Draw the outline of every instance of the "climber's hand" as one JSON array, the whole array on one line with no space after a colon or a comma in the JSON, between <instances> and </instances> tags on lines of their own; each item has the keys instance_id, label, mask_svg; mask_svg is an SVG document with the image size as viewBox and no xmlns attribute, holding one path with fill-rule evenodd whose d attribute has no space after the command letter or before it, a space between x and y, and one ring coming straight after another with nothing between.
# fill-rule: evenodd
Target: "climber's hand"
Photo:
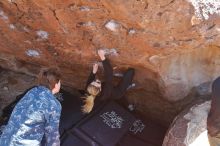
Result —
<instances>
[{"instance_id":1,"label":"climber's hand","mask_svg":"<svg viewBox=\"0 0 220 146\"><path fill-rule=\"evenodd\" d=\"M96 74L98 70L98 64L96 62L93 66L93 74Z\"/></svg>"},{"instance_id":2,"label":"climber's hand","mask_svg":"<svg viewBox=\"0 0 220 146\"><path fill-rule=\"evenodd\" d=\"M99 56L102 61L105 60L105 51L103 50L98 50L98 54Z\"/></svg>"}]
</instances>

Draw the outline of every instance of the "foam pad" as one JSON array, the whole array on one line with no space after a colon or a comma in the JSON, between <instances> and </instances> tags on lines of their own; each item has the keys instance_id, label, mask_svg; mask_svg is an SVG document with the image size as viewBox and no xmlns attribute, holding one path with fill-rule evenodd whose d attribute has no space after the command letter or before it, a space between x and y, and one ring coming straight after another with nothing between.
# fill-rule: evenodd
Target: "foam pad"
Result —
<instances>
[{"instance_id":1,"label":"foam pad","mask_svg":"<svg viewBox=\"0 0 220 146\"><path fill-rule=\"evenodd\" d=\"M78 137L70 133L65 133L65 134L61 140L61 146L74 146L72 145L77 146L88 146L88 144L84 141Z\"/></svg>"},{"instance_id":2,"label":"foam pad","mask_svg":"<svg viewBox=\"0 0 220 146\"><path fill-rule=\"evenodd\" d=\"M61 91L62 96L62 100L60 101L62 106L62 109L60 121L60 135L63 135L65 131L71 128L72 127L85 116L81 111L82 101L78 95L76 96L64 91Z\"/></svg>"},{"instance_id":3,"label":"foam pad","mask_svg":"<svg viewBox=\"0 0 220 146\"><path fill-rule=\"evenodd\" d=\"M71 131L72 132L76 133L76 134L90 145L95 146L115 146L122 137L127 133L129 129L132 125L136 118L132 115L130 113L114 102L109 102L111 103L106 104L102 109L92 113L75 126Z\"/></svg>"}]
</instances>

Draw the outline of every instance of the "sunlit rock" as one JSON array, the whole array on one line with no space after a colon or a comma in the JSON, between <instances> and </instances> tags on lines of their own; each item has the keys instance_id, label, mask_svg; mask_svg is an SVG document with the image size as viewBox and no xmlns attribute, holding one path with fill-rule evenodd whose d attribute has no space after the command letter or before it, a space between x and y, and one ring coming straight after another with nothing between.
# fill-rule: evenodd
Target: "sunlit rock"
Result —
<instances>
[{"instance_id":1,"label":"sunlit rock","mask_svg":"<svg viewBox=\"0 0 220 146\"><path fill-rule=\"evenodd\" d=\"M196 18L197 16L200 19L205 19L205 20L209 19L210 15L211 15L215 14L220 15L220 1L216 0L189 0L187 1L191 2L194 7L195 11Z\"/></svg>"},{"instance_id":2,"label":"sunlit rock","mask_svg":"<svg viewBox=\"0 0 220 146\"><path fill-rule=\"evenodd\" d=\"M191 108L187 109L175 118L175 119L168 130L163 143L163 146L179 146L177 145L184 146L209 146L208 138L207 133L207 119L210 108L211 102L209 101L204 101L206 102L201 102L194 105Z\"/></svg>"}]
</instances>

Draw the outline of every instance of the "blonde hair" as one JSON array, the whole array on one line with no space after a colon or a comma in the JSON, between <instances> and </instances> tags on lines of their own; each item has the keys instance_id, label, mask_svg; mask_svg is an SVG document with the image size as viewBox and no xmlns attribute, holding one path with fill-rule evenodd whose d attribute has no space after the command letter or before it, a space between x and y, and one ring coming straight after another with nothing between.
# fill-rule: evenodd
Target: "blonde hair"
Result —
<instances>
[{"instance_id":1,"label":"blonde hair","mask_svg":"<svg viewBox=\"0 0 220 146\"><path fill-rule=\"evenodd\" d=\"M100 88L90 84L87 88L87 92L91 95L93 96L97 96L100 92Z\"/></svg>"},{"instance_id":2,"label":"blonde hair","mask_svg":"<svg viewBox=\"0 0 220 146\"><path fill-rule=\"evenodd\" d=\"M90 113L92 111L94 104L95 97L99 94L101 90L100 88L90 84L87 88L87 92L91 95L86 95L86 97L81 97L84 99L83 103L84 101L84 105L82 107L82 112L85 113Z\"/></svg>"}]
</instances>

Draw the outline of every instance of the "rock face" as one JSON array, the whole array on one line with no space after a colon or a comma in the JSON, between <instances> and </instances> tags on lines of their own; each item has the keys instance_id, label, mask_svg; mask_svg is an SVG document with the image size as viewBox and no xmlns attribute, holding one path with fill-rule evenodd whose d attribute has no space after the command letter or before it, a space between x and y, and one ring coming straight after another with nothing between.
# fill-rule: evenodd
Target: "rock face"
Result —
<instances>
[{"instance_id":1,"label":"rock face","mask_svg":"<svg viewBox=\"0 0 220 146\"><path fill-rule=\"evenodd\" d=\"M191 108L187 109L175 118L175 119L171 125L165 137L163 144L163 146L209 146L208 138L207 133L207 119L210 108L211 102L209 101L205 101L207 102L198 103L192 106Z\"/></svg>"},{"instance_id":2,"label":"rock face","mask_svg":"<svg viewBox=\"0 0 220 146\"><path fill-rule=\"evenodd\" d=\"M12 72L12 71L11 71L4 70L0 71L0 117L1 115L2 109L7 105L13 101L17 96L22 94L28 89L34 86L36 81L35 78L24 74Z\"/></svg>"},{"instance_id":3,"label":"rock face","mask_svg":"<svg viewBox=\"0 0 220 146\"><path fill-rule=\"evenodd\" d=\"M129 101L135 103L139 110L162 119L172 119L180 109L190 102L187 97L194 91L202 95L209 93L210 85L213 79L217 77L220 71L219 64L220 49L219 34L220 30L219 7L219 2L212 0L145 0L66 0L65 2L62 0L40 0L36 1L30 0L1 0L0 5L0 66L2 67L32 75L36 75L42 67L57 66L62 70L63 78L63 85L82 89L92 65L97 59L96 51L101 48L109 49L116 53L110 53L109 57L113 65L117 67L115 73L122 73L126 67L133 67L137 70L134 82L136 82L136 90L132 91L129 96ZM186 102L179 104L185 100Z\"/></svg>"}]
</instances>

